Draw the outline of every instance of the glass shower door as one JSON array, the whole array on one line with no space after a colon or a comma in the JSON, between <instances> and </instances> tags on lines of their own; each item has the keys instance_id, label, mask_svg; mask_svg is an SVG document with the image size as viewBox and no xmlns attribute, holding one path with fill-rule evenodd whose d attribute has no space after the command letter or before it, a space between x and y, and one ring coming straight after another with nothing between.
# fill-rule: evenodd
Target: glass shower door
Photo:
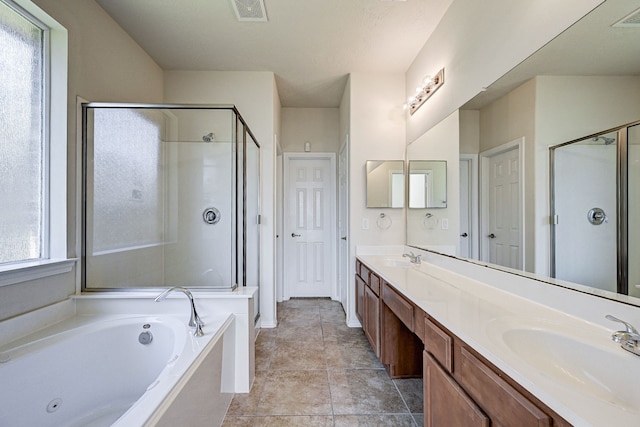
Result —
<instances>
[{"instance_id":1,"label":"glass shower door","mask_svg":"<svg viewBox=\"0 0 640 427\"><path fill-rule=\"evenodd\" d=\"M554 183L554 199L555 231L555 277L561 279L614 292L617 292L617 180L617 134L613 132L567 144L554 149Z\"/></svg>"},{"instance_id":2,"label":"glass shower door","mask_svg":"<svg viewBox=\"0 0 640 427\"><path fill-rule=\"evenodd\" d=\"M628 274L628 292L630 296L640 297L640 123L628 128L627 138L628 172L628 263L629 267Z\"/></svg>"}]
</instances>

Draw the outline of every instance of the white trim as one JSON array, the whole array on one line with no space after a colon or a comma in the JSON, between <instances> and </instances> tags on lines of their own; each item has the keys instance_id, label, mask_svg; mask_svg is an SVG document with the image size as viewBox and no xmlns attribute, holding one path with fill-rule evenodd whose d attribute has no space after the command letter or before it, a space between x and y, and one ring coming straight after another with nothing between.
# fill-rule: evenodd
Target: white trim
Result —
<instances>
[{"instance_id":1,"label":"white trim","mask_svg":"<svg viewBox=\"0 0 640 427\"><path fill-rule=\"evenodd\" d=\"M31 262L24 262L13 264L5 264L0 267L0 287L12 285L19 283L35 280L66 273L71 271L77 259L45 259Z\"/></svg>"},{"instance_id":2,"label":"white trim","mask_svg":"<svg viewBox=\"0 0 640 427\"><path fill-rule=\"evenodd\" d=\"M329 199L331 204L330 207L330 230L333 230L332 235L337 236L336 209L336 153L322 152L315 153L305 152L283 152L283 189L287 188L289 180L289 160L329 160L331 169L330 178L330 184L332 195ZM331 262L330 269L331 272L336 272L337 250L337 244L336 239L331 239L330 244L330 258ZM331 300L339 300L339 293L337 275L333 274L333 283L331 286ZM286 278L286 268L283 272L283 300L290 300L290 290ZM287 207L288 191L283 190L283 199L284 211L286 212ZM286 244L283 243L283 257L286 252ZM285 230L283 227L283 234Z\"/></svg>"},{"instance_id":3,"label":"white trim","mask_svg":"<svg viewBox=\"0 0 640 427\"><path fill-rule=\"evenodd\" d=\"M349 174L350 170L349 155L349 135L346 134L343 143L340 148L338 158L341 158L344 151L346 180L345 191L345 205L341 206L339 202L340 198L338 183L336 183L336 200L338 201L337 218L339 220L343 217L341 214L343 209L345 222L342 227L345 233L346 239L346 252L344 255L344 259L340 259L340 251L339 246L336 252L336 260L338 268L336 268L337 281L337 285L340 286L340 272L342 268L346 268L345 289L338 288L338 297L342 305L344 310L349 318L348 311L350 297L349 286L351 282L351 263L349 258L350 248L350 232L349 197L350 183ZM340 228L336 225L337 238L341 239L340 233ZM340 246L340 241L337 240L337 245Z\"/></svg>"},{"instance_id":4,"label":"white trim","mask_svg":"<svg viewBox=\"0 0 640 427\"><path fill-rule=\"evenodd\" d=\"M470 257L473 259L479 259L479 219L480 215L479 208L479 179L478 154L460 154L460 160L469 163L469 174L470 182L469 186L470 194L470 223L471 245L471 252Z\"/></svg>"},{"instance_id":5,"label":"white trim","mask_svg":"<svg viewBox=\"0 0 640 427\"><path fill-rule=\"evenodd\" d=\"M524 207L525 193L524 195L525 181L525 171L524 146L525 138L521 137L512 141L482 152L479 154L480 180L480 218L479 222L480 228L480 236L487 235L489 228L489 217L488 213L489 207L489 191L488 187L489 177L489 163L491 158L500 154L513 150L518 150L519 158L519 200L518 204L521 212L519 219L520 223L521 255L521 263L523 271L525 267L525 241L524 218L525 212ZM489 254L489 247L487 239L480 239L479 248L479 259L488 262Z\"/></svg>"}]
</instances>

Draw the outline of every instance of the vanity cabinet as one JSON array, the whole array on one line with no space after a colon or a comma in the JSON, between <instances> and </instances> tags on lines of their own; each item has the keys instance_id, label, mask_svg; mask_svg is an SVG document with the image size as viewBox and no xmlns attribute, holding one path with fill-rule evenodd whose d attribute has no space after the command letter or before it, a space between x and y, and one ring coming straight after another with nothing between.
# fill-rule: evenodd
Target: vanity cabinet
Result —
<instances>
[{"instance_id":1,"label":"vanity cabinet","mask_svg":"<svg viewBox=\"0 0 640 427\"><path fill-rule=\"evenodd\" d=\"M392 378L422 377L424 382L424 404L425 426L432 427L445 426L540 427L547 426L568 427L570 424L495 366L485 359L466 343L441 325L437 320L364 264L357 260L356 271L356 310L363 325L364 330L376 353Z\"/></svg>"},{"instance_id":2,"label":"vanity cabinet","mask_svg":"<svg viewBox=\"0 0 640 427\"><path fill-rule=\"evenodd\" d=\"M356 314L362 325L364 331L377 357L381 356L380 347L380 293L381 279L363 264L357 261L356 268Z\"/></svg>"}]
</instances>

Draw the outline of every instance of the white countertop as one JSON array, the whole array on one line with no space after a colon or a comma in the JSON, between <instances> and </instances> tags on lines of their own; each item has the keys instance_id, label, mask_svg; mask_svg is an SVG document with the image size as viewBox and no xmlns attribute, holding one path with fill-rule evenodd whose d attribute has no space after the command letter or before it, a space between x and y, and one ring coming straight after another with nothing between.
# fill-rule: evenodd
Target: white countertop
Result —
<instances>
[{"instance_id":1,"label":"white countertop","mask_svg":"<svg viewBox=\"0 0 640 427\"><path fill-rule=\"evenodd\" d=\"M399 266L389 264L390 255L365 255L359 254L358 258L410 300L568 421L577 426L640 425L640 390L640 386L630 375L640 378L640 358L622 349L609 338L615 325L610 329L552 308L546 305L490 285L423 261L421 265ZM544 337L542 343L551 345L537 345L539 335ZM398 254L391 258L402 259ZM503 280L511 279L507 274Z\"/></svg>"}]
</instances>

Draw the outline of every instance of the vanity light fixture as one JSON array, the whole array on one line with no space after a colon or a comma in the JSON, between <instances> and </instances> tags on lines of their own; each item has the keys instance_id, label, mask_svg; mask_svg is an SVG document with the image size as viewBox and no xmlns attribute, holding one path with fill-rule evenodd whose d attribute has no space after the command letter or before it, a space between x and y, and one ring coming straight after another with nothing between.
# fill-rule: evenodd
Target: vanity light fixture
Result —
<instances>
[{"instance_id":1,"label":"vanity light fixture","mask_svg":"<svg viewBox=\"0 0 640 427\"><path fill-rule=\"evenodd\" d=\"M444 67L434 76L428 76L424 78L420 86L416 88L416 94L408 99L404 109L409 109L411 116L415 113L426 100L430 98L444 83Z\"/></svg>"}]
</instances>

